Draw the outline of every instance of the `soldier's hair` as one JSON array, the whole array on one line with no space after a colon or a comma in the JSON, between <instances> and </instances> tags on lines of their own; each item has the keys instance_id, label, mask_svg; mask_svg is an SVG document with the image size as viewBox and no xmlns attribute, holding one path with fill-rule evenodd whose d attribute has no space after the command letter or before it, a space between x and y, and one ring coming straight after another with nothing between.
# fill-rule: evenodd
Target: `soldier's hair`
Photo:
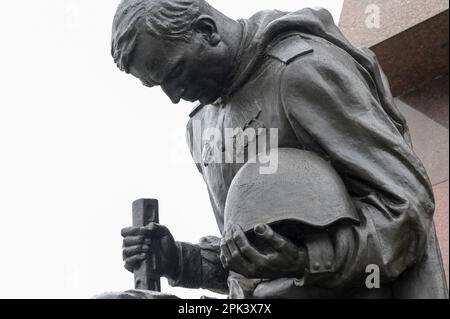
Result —
<instances>
[{"instance_id":1,"label":"soldier's hair","mask_svg":"<svg viewBox=\"0 0 450 319\"><path fill-rule=\"evenodd\" d=\"M191 38L193 31L192 25L201 14L201 8L205 0L122 0L117 10L113 23L111 47L111 53L117 66L123 71L129 73L129 65L139 37L139 30L143 30L159 38L171 41L181 40L182 41L187 41Z\"/></svg>"}]
</instances>

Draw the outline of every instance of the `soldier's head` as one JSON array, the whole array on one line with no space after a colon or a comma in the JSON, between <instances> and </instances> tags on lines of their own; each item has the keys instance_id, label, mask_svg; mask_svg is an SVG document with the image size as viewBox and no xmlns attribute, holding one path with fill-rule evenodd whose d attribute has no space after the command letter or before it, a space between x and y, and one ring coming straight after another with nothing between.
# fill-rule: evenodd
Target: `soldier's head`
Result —
<instances>
[{"instance_id":1,"label":"soldier's head","mask_svg":"<svg viewBox=\"0 0 450 319\"><path fill-rule=\"evenodd\" d=\"M114 20L112 34L112 55L117 65L121 70L131 74L139 79L146 86L160 86L173 103L177 103L182 99L193 102L198 100L203 103L211 103L220 96L227 77L230 71L238 41L236 33L239 23L225 16L213 8L203 0L122 0L117 10Z\"/></svg>"}]
</instances>

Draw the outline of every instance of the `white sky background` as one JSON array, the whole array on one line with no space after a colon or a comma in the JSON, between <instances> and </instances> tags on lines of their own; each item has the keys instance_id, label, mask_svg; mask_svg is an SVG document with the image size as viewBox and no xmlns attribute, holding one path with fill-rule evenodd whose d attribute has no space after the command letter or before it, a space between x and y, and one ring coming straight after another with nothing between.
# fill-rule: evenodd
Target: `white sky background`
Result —
<instances>
[{"instance_id":1,"label":"white sky background","mask_svg":"<svg viewBox=\"0 0 450 319\"><path fill-rule=\"evenodd\" d=\"M133 288L132 275L122 268L120 229L131 224L131 202L139 198L159 198L161 223L170 228L176 240L194 242L204 235L219 235L204 184L193 163L185 142L185 125L193 105L185 102L173 106L160 89L146 89L138 81L116 69L109 52L111 22L119 0L23 0L19 1L3 1L0 5L0 288L0 298L87 298L105 291L119 291ZM247 17L261 9L277 9L293 11L309 6L321 6L327 8L338 22L343 0L318 0L209 0L211 4L233 18ZM163 291L174 293L181 297L196 298L209 292L170 288L163 279Z\"/></svg>"}]
</instances>

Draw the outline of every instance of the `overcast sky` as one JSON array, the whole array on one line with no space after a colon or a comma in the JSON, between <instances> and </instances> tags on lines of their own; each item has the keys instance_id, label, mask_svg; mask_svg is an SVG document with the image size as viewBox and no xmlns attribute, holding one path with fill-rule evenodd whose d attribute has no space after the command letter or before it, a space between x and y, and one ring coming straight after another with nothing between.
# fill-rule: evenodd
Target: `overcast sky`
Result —
<instances>
[{"instance_id":1,"label":"overcast sky","mask_svg":"<svg viewBox=\"0 0 450 319\"><path fill-rule=\"evenodd\" d=\"M191 159L185 141L185 125L193 105L185 102L173 106L159 88L146 89L138 81L116 69L109 52L111 22L119 0L24 0L2 2L0 13L0 59L1 63L0 124L0 298L87 298L105 291L133 289L132 275L122 268L120 229L131 224L131 202L140 197L160 199L160 220L169 227L177 240L195 242L204 235L219 235L203 181ZM321 6L327 8L338 22L343 0L211 0L210 3L233 18L248 17L260 9L277 9L293 11L309 6ZM184 297L196 298L209 292L170 288L163 280L163 290Z\"/></svg>"}]
</instances>

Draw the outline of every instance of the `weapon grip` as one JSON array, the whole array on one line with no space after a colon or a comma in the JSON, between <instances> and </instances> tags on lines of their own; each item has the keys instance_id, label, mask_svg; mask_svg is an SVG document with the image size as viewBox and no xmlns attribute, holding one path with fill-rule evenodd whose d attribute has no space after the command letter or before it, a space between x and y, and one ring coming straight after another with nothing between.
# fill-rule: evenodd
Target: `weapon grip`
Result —
<instances>
[{"instance_id":1,"label":"weapon grip","mask_svg":"<svg viewBox=\"0 0 450 319\"><path fill-rule=\"evenodd\" d=\"M148 290L160 292L161 290L160 278L154 275L160 266L159 253L153 253L158 250L158 245L152 240L150 247L151 252L146 260L144 260L139 268L134 271L135 283L135 289ZM155 223L159 223L159 213L158 200L154 199L139 199L132 203L133 227L144 227L153 222Z\"/></svg>"}]
</instances>

